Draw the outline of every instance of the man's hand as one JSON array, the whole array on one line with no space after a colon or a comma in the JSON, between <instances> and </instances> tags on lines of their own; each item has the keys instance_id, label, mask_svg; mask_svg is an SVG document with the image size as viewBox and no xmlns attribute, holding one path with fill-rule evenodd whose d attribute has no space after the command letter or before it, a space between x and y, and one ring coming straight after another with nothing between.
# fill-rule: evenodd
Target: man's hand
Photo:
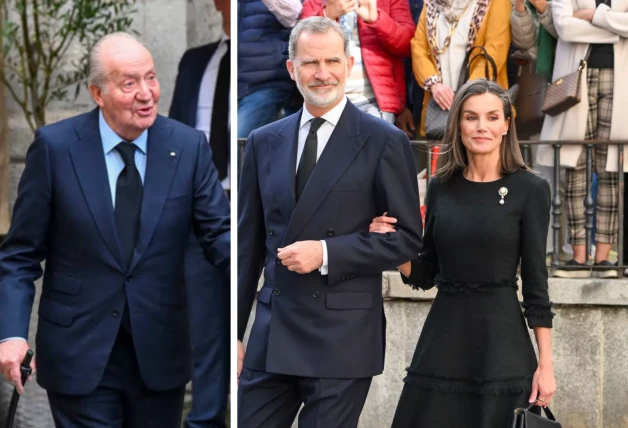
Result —
<instances>
[{"instance_id":1,"label":"man's hand","mask_svg":"<svg viewBox=\"0 0 628 428\"><path fill-rule=\"evenodd\" d=\"M244 356L245 354L242 342L239 339L237 342L237 385L239 385L239 380L243 365Z\"/></svg>"},{"instance_id":2,"label":"man's hand","mask_svg":"<svg viewBox=\"0 0 628 428\"><path fill-rule=\"evenodd\" d=\"M576 11L575 11L573 15L576 18L581 19L586 21L591 22L595 13L596 9L581 9Z\"/></svg>"},{"instance_id":3,"label":"man's hand","mask_svg":"<svg viewBox=\"0 0 628 428\"><path fill-rule=\"evenodd\" d=\"M378 16L377 5L377 0L359 0L359 5L356 9L357 14L363 21L367 23L371 23L377 20Z\"/></svg>"},{"instance_id":4,"label":"man's hand","mask_svg":"<svg viewBox=\"0 0 628 428\"><path fill-rule=\"evenodd\" d=\"M406 107L401 114L398 115L395 121L395 125L407 134L409 138L414 138L416 129L414 120L412 112Z\"/></svg>"},{"instance_id":5,"label":"man's hand","mask_svg":"<svg viewBox=\"0 0 628 428\"><path fill-rule=\"evenodd\" d=\"M333 20L336 20L347 13L356 10L358 6L358 0L328 0L326 5L324 11L325 16Z\"/></svg>"},{"instance_id":6,"label":"man's hand","mask_svg":"<svg viewBox=\"0 0 628 428\"><path fill-rule=\"evenodd\" d=\"M278 256L284 266L288 266L288 269L299 274L307 274L321 267L323 262L323 251L321 241L300 241L283 248L278 248Z\"/></svg>"},{"instance_id":7,"label":"man's hand","mask_svg":"<svg viewBox=\"0 0 628 428\"><path fill-rule=\"evenodd\" d=\"M28 343L26 341L18 339L13 339L0 343L0 373L16 387L17 391L21 394L24 392L21 380L20 366L26 355L26 353L29 349ZM33 359L31 363L31 367L34 373L36 369L35 359Z\"/></svg>"}]
</instances>

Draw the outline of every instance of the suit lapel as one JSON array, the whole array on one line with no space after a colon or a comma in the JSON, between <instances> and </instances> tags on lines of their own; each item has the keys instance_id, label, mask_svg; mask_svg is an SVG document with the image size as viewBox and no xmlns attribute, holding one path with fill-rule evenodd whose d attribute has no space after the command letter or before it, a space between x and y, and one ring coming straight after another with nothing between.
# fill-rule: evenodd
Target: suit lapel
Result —
<instances>
[{"instance_id":1,"label":"suit lapel","mask_svg":"<svg viewBox=\"0 0 628 428\"><path fill-rule=\"evenodd\" d=\"M346 106L308 181L301 197L295 207L282 245L290 245L307 224L312 216L323 202L333 187L349 166L368 138L368 134L360 134L360 123L359 110L348 101Z\"/></svg>"},{"instance_id":2,"label":"suit lapel","mask_svg":"<svg viewBox=\"0 0 628 428\"><path fill-rule=\"evenodd\" d=\"M149 128L147 146L146 170L143 189L139 232L137 246L129 271L133 269L147 248L160 218L181 154L181 146L170 140L172 129L164 118L157 116L155 123Z\"/></svg>"},{"instance_id":3,"label":"suit lapel","mask_svg":"<svg viewBox=\"0 0 628 428\"><path fill-rule=\"evenodd\" d=\"M278 134L270 134L270 143L272 150L270 158L270 167L271 183L274 197L286 222L289 222L295 206L295 186L296 160L298 144L298 134L302 111L291 116Z\"/></svg>"},{"instance_id":4,"label":"suit lapel","mask_svg":"<svg viewBox=\"0 0 628 428\"><path fill-rule=\"evenodd\" d=\"M121 250L116 228L112 198L108 179L108 175L99 127L98 118L98 108L89 113L83 126L76 129L81 143L74 145L70 151L71 160L80 186L92 216L106 245L112 253L121 268L125 265L121 255Z\"/></svg>"}]
</instances>

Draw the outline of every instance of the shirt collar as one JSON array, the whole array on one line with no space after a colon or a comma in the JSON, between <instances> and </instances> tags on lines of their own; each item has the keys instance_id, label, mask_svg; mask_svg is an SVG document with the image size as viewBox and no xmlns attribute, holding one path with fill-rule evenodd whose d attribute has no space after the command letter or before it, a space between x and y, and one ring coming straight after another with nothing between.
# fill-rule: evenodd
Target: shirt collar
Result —
<instances>
[{"instance_id":1,"label":"shirt collar","mask_svg":"<svg viewBox=\"0 0 628 428\"><path fill-rule=\"evenodd\" d=\"M340 119L341 116L347 103L347 97L344 95L342 101L336 106L322 116L322 118L331 123L335 127ZM301 117L300 128L301 128L314 117L307 109L304 105L303 112Z\"/></svg>"},{"instance_id":2,"label":"shirt collar","mask_svg":"<svg viewBox=\"0 0 628 428\"><path fill-rule=\"evenodd\" d=\"M119 143L125 140L115 133L107 123L101 110L99 110L99 128L102 142L105 154L109 154ZM139 148L142 153L146 154L148 130L145 130L139 137L132 142Z\"/></svg>"}]
</instances>

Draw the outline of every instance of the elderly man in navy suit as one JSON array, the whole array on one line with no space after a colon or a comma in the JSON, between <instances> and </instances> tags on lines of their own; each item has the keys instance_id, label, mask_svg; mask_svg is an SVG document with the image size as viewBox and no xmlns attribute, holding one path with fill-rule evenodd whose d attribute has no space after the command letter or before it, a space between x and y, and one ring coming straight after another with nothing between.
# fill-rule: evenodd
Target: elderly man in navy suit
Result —
<instances>
[{"instance_id":1,"label":"elderly man in navy suit","mask_svg":"<svg viewBox=\"0 0 628 428\"><path fill-rule=\"evenodd\" d=\"M19 364L27 349L28 328L34 293L34 281L42 275L40 263L46 261L36 340L38 383L47 390L55 424L61 428L150 427L177 428L181 418L184 389L191 376L191 350L186 292L183 279L184 254L192 228L207 260L228 276L230 269L230 237L228 204L211 159L211 150L203 133L157 114L160 88L153 60L147 49L130 35L116 32L101 39L90 54L90 93L98 106L95 110L39 129L27 155L26 164L18 189L11 228L0 249L0 372L19 387Z\"/></svg>"},{"instance_id":2,"label":"elderly man in navy suit","mask_svg":"<svg viewBox=\"0 0 628 428\"><path fill-rule=\"evenodd\" d=\"M264 283L257 298L256 313L244 358L239 363L238 422L242 427L289 427L300 408L299 427L356 428L373 376L381 373L384 365L385 329L382 295L382 271L393 268L415 256L421 248L421 222L416 175L408 137L389 123L362 112L348 101L344 93L344 85L353 65L346 35L337 23L327 18L314 17L299 21L290 37L288 69L305 99L304 108L298 113L252 132L246 143L239 194L238 253L238 339L242 341L257 289L258 280L264 267ZM369 233L370 220L381 212L395 213L397 234ZM245 353L239 341L239 358Z\"/></svg>"},{"instance_id":3,"label":"elderly man in navy suit","mask_svg":"<svg viewBox=\"0 0 628 428\"><path fill-rule=\"evenodd\" d=\"M193 384L192 407L185 421L186 428L224 428L226 424L226 415L230 369L229 335L230 311L229 278L222 275L219 270L206 260L196 239L192 234L185 258L185 280L189 295L188 302L191 314L196 314L191 320L190 330L193 347ZM224 189L228 192L230 188L229 146L230 46L230 0L215 0L216 9L222 14L224 33L219 41L187 50L181 60L169 116L204 133L207 137L213 154L213 160Z\"/></svg>"}]
</instances>

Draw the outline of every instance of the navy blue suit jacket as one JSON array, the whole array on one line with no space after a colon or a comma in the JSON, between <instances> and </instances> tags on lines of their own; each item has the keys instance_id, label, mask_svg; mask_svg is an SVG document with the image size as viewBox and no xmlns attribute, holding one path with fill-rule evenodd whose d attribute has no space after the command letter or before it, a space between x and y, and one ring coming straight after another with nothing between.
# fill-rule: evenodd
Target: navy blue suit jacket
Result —
<instances>
[{"instance_id":1,"label":"navy blue suit jacket","mask_svg":"<svg viewBox=\"0 0 628 428\"><path fill-rule=\"evenodd\" d=\"M299 200L295 203L295 178L298 130L301 112L254 131L246 143L239 194L238 255L238 337L242 340L254 300L259 278L264 267L264 285L258 296L255 320L249 337L244 364L248 369L308 377L331 378L355 378L372 376L382 372L384 363L385 329L382 295L382 273L416 257L422 245L421 221L416 174L410 144L405 134L386 122L362 112L348 102ZM324 277L317 270L304 276L290 271L277 259L277 249L298 241L326 239L329 261L329 274ZM368 233L372 219L385 212L398 219L396 234Z\"/></svg>"},{"instance_id":2,"label":"navy blue suit jacket","mask_svg":"<svg viewBox=\"0 0 628 428\"><path fill-rule=\"evenodd\" d=\"M195 231L207 258L228 276L230 261L230 241L229 218L213 208L224 195L211 160L211 151L202 133L159 115L148 132L146 173L144 183L139 234L136 251L129 269L125 268L115 224L113 207L98 124L98 110L94 111L40 128L27 154L26 164L19 186L10 230L0 249L0 338L27 335L34 294L34 281L42 275L41 262L46 261L36 340L39 384L49 391L67 394L86 394L95 389L101 378L119 329L126 295L141 377L150 389L163 390L179 387L190 379L191 363L186 294L183 282L183 257L191 227Z\"/></svg>"},{"instance_id":3,"label":"navy blue suit jacket","mask_svg":"<svg viewBox=\"0 0 628 428\"><path fill-rule=\"evenodd\" d=\"M173 97L169 113L169 117L186 124L192 127L196 127L197 117L197 108L201 82L206 69L219 43L212 43L191 49L185 52L180 61Z\"/></svg>"}]
</instances>

